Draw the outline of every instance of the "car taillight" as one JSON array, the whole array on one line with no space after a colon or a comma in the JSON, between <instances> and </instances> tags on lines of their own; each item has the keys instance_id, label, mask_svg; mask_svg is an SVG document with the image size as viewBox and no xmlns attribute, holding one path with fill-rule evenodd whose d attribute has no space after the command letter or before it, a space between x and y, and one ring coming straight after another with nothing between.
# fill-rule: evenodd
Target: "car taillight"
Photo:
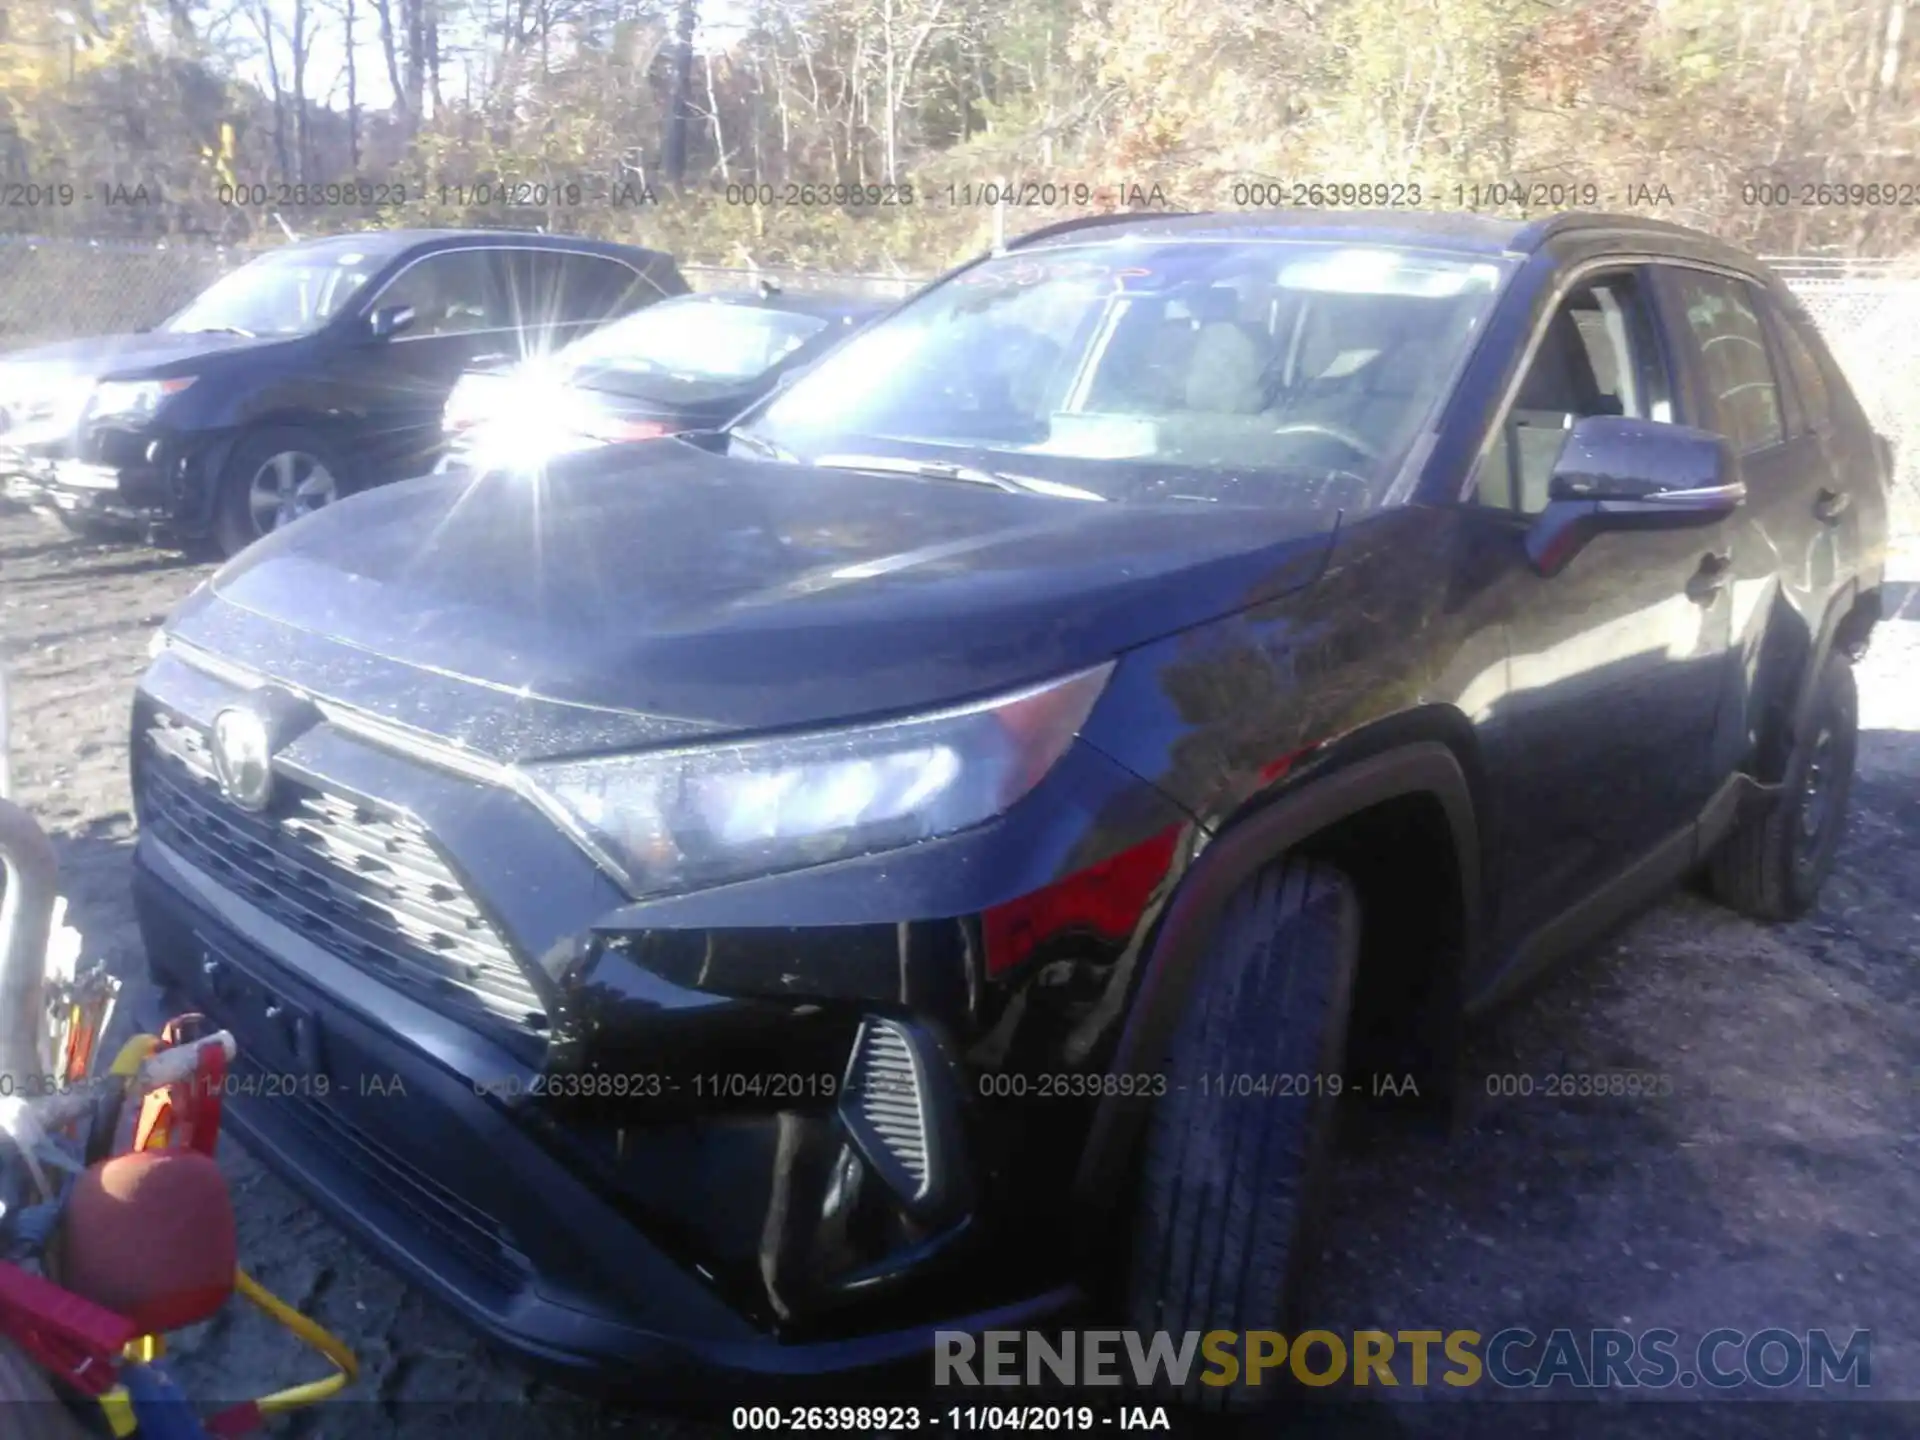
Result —
<instances>
[{"instance_id":1,"label":"car taillight","mask_svg":"<svg viewBox=\"0 0 1920 1440\"><path fill-rule=\"evenodd\" d=\"M443 411L442 422L443 431L451 433L470 429L485 417L478 392L481 387L470 384L457 385L449 396Z\"/></svg>"}]
</instances>

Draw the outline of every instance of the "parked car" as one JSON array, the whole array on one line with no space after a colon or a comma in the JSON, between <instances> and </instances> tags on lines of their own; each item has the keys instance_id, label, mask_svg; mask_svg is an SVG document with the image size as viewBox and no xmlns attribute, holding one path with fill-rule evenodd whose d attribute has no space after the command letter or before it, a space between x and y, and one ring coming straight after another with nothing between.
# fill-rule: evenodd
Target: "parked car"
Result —
<instances>
[{"instance_id":1,"label":"parked car","mask_svg":"<svg viewBox=\"0 0 1920 1440\"><path fill-rule=\"evenodd\" d=\"M890 305L877 300L822 292L786 292L770 285L754 291L685 294L601 328L549 357L475 368L455 386L444 412L446 450L437 468L539 464L575 450L724 425L770 390L815 360Z\"/></svg>"},{"instance_id":2,"label":"parked car","mask_svg":"<svg viewBox=\"0 0 1920 1440\"><path fill-rule=\"evenodd\" d=\"M1111 216L1044 229L935 283L721 432L567 456L543 478L450 476L364 495L247 551L171 616L132 717L138 914L158 991L234 1030L246 1064L297 1080L231 1109L244 1140L389 1261L522 1356L651 1385L834 1376L923 1354L934 1327L1023 1329L1085 1305L1147 1331L1288 1329L1339 1106L1445 1107L1463 1023L1695 871L1736 910L1778 920L1813 906L1841 835L1857 739L1853 668L1879 616L1891 460L1801 306L1761 262L1704 234L1634 216Z\"/></svg>"},{"instance_id":3,"label":"parked car","mask_svg":"<svg viewBox=\"0 0 1920 1440\"><path fill-rule=\"evenodd\" d=\"M237 268L152 331L73 340L0 356L0 470L11 494L88 531L131 529L183 544L211 538L225 555L354 489L430 470L439 451L441 410L460 373L484 356L516 358L560 347L602 323L688 289L671 257L651 250L563 237L495 231L388 231L311 240L280 247Z\"/></svg>"}]
</instances>

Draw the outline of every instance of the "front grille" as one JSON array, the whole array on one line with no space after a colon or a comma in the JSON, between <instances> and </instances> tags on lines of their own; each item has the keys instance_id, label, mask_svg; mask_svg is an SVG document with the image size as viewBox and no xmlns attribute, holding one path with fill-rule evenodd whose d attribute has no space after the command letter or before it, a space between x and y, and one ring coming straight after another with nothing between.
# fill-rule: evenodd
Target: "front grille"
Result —
<instances>
[{"instance_id":1,"label":"front grille","mask_svg":"<svg viewBox=\"0 0 1920 1440\"><path fill-rule=\"evenodd\" d=\"M255 815L229 803L220 790L206 734L160 711L147 727L145 763L141 766L142 823L149 831L275 918L301 931L334 954L397 985L528 1031L544 1030L546 1021L539 995L497 931L469 896L424 829L412 819L341 798L280 776L271 811Z\"/></svg>"}]
</instances>

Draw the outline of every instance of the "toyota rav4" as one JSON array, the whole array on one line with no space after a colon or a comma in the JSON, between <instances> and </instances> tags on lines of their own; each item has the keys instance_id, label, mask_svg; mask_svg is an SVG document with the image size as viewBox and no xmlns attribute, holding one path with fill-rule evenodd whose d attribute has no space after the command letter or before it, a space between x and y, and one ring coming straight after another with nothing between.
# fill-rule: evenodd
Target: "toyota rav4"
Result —
<instances>
[{"instance_id":1,"label":"toyota rav4","mask_svg":"<svg viewBox=\"0 0 1920 1440\"><path fill-rule=\"evenodd\" d=\"M1463 1021L1690 876L1754 918L1790 918L1813 906L1842 830L1857 733L1852 668L1877 618L1891 460L1802 308L1762 264L1700 233L1631 217L1130 216L1053 226L957 269L728 428L514 470L431 476L350 498L253 545L181 605L160 636L133 715L139 919L160 989L232 1031L263 1082L230 1109L243 1139L384 1257L523 1357L640 1384L847 1374L922 1354L937 1328L1018 1327L1089 1307L1149 1331L1286 1328L1335 1113L1357 1092L1445 1103Z\"/></svg>"}]
</instances>

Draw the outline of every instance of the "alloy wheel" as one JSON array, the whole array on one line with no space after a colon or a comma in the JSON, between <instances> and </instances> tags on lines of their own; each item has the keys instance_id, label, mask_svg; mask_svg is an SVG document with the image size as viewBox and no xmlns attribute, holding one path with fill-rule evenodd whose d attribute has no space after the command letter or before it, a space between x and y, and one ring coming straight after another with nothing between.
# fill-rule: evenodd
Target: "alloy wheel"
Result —
<instances>
[{"instance_id":1,"label":"alloy wheel","mask_svg":"<svg viewBox=\"0 0 1920 1440\"><path fill-rule=\"evenodd\" d=\"M282 451L270 457L257 468L248 486L248 514L256 533L263 536L338 499L338 481L317 457L301 451Z\"/></svg>"}]
</instances>

